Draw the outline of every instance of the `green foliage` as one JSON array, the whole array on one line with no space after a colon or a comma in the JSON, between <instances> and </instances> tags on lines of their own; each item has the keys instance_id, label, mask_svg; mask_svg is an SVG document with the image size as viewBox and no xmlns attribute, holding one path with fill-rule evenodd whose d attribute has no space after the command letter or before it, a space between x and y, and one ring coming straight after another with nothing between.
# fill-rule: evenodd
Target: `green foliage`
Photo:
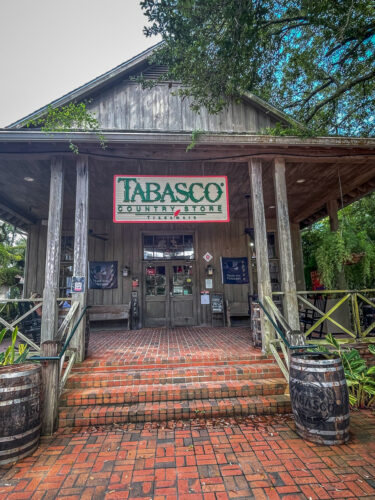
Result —
<instances>
[{"instance_id":1,"label":"green foliage","mask_svg":"<svg viewBox=\"0 0 375 500\"><path fill-rule=\"evenodd\" d=\"M11 337L11 345L7 347L5 351L0 353L0 366L19 364L25 362L29 353L29 349L26 344L18 344L18 353L15 345L17 338L18 328L16 327L13 331ZM3 329L0 333L0 345L4 339L8 329Z\"/></svg>"},{"instance_id":2,"label":"green foliage","mask_svg":"<svg viewBox=\"0 0 375 500\"><path fill-rule=\"evenodd\" d=\"M205 132L201 130L197 129L198 130L193 130L191 135L192 139L190 144L187 146L186 151L187 152L193 149L196 145L197 141Z\"/></svg>"},{"instance_id":3,"label":"green foliage","mask_svg":"<svg viewBox=\"0 0 375 500\"><path fill-rule=\"evenodd\" d=\"M375 286L375 226L373 222L375 218L375 194L373 193L368 196L350 205L339 211L339 219L340 227L337 232L331 232L327 218L313 225L302 232L302 244L305 266L307 288L311 288L310 275L311 270L318 270L326 289L332 289L336 287L338 274L344 271L347 284L349 288L356 289L371 288ZM359 262L354 262L354 255L361 255Z\"/></svg>"},{"instance_id":4,"label":"green foliage","mask_svg":"<svg viewBox=\"0 0 375 500\"><path fill-rule=\"evenodd\" d=\"M26 241L23 235L22 236L13 225L0 221L0 286L5 285L10 286L15 285L15 279L16 275L23 275L23 271L25 258L26 245Z\"/></svg>"},{"instance_id":5,"label":"green foliage","mask_svg":"<svg viewBox=\"0 0 375 500\"><path fill-rule=\"evenodd\" d=\"M356 349L343 349L331 333L326 336L327 343L335 349L334 353L341 357L349 392L349 401L351 406L357 408L372 407L375 403L375 366L368 368L365 361ZM375 355L375 346L371 345L368 349L371 354Z\"/></svg>"},{"instance_id":6,"label":"green foliage","mask_svg":"<svg viewBox=\"0 0 375 500\"><path fill-rule=\"evenodd\" d=\"M28 127L40 127L42 131L49 135L53 135L54 132L63 132L68 133L72 131L86 131L95 133L102 148L106 148L104 135L102 134L98 121L92 113L87 110L87 102L72 102L64 106L55 108L50 105L48 107L47 113L38 118L29 121L26 125ZM69 139L69 147L72 152L78 155L79 151L78 146Z\"/></svg>"},{"instance_id":7,"label":"green foliage","mask_svg":"<svg viewBox=\"0 0 375 500\"><path fill-rule=\"evenodd\" d=\"M179 81L183 86L177 91L183 96L193 96L193 109L206 106L213 114L226 107L226 97L237 99L246 91L250 91L286 112L313 130L345 135L375 135L375 121L372 117L375 103L375 3L367 0L343 0L336 2L325 0L270 0L259 2L244 0L144 0L140 3L150 24L144 30L147 36L160 35L164 42L154 58L154 62L167 65L170 71L160 79Z\"/></svg>"}]
</instances>

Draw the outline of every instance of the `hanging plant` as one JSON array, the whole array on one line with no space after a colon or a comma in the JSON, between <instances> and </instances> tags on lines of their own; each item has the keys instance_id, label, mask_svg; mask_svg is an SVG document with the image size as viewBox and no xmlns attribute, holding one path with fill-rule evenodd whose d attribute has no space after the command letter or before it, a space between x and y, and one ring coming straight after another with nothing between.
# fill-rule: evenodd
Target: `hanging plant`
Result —
<instances>
[{"instance_id":1,"label":"hanging plant","mask_svg":"<svg viewBox=\"0 0 375 500\"><path fill-rule=\"evenodd\" d=\"M316 259L318 270L325 287L328 289L334 289L336 286L337 275L343 271L344 262L350 259L351 255L351 251L347 247L346 242L340 230L336 232L327 232L316 252Z\"/></svg>"},{"instance_id":2,"label":"hanging plant","mask_svg":"<svg viewBox=\"0 0 375 500\"><path fill-rule=\"evenodd\" d=\"M340 229L336 232L327 231L319 246L316 250L316 259L318 270L324 284L327 289L334 289L337 285L337 280L338 274L344 271L347 284L349 288L358 289L373 285L375 269L375 249L373 243L369 239L365 231L356 232L348 225L343 220Z\"/></svg>"}]
</instances>

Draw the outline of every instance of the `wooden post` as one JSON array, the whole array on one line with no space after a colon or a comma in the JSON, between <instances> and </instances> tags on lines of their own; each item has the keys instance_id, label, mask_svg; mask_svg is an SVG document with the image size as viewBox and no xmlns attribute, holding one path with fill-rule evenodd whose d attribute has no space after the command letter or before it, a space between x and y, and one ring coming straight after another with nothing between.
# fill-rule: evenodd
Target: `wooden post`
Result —
<instances>
[{"instance_id":1,"label":"wooden post","mask_svg":"<svg viewBox=\"0 0 375 500\"><path fill-rule=\"evenodd\" d=\"M264 305L264 296L272 297L272 291L270 278L268 254L267 233L264 206L262 180L262 167L261 160L257 159L252 159L249 163L249 174L251 183L253 216L257 270L258 284L258 297ZM269 343L273 336L272 328L267 318L262 313L261 327L262 325L262 349L265 353L269 351Z\"/></svg>"},{"instance_id":2,"label":"wooden post","mask_svg":"<svg viewBox=\"0 0 375 500\"><path fill-rule=\"evenodd\" d=\"M80 306L77 317L86 305L87 301L87 288L88 284L87 279L88 241L88 217L89 211L88 207L89 197L89 183L88 160L88 156L82 156L77 159L76 201L75 214L74 260L73 271L73 276L84 277L84 292L76 293L72 294L73 300L79 301ZM77 360L80 362L84 360L85 352L85 338L86 318L83 317L80 324L71 341L71 346L77 349Z\"/></svg>"},{"instance_id":3,"label":"wooden post","mask_svg":"<svg viewBox=\"0 0 375 500\"><path fill-rule=\"evenodd\" d=\"M338 208L338 203L336 199L334 200L330 200L326 205L329 218L330 228L331 232L335 232L339 230ZM337 276L337 285L338 289L343 290L347 290L347 285L344 271L340 271Z\"/></svg>"},{"instance_id":4,"label":"wooden post","mask_svg":"<svg viewBox=\"0 0 375 500\"><path fill-rule=\"evenodd\" d=\"M288 206L285 173L285 159L277 158L274 162L274 181L277 223L279 247L279 254L282 283L284 315L292 330L296 331L300 331L299 313L293 264L292 244L290 227ZM288 339L291 343L300 345L306 343L303 334L299 335L294 335Z\"/></svg>"},{"instance_id":5,"label":"wooden post","mask_svg":"<svg viewBox=\"0 0 375 500\"><path fill-rule=\"evenodd\" d=\"M51 164L50 192L48 222L46 255L45 278L45 282L43 296L42 320L41 329L41 343L50 340L54 340L57 330L58 312L57 301L59 290L60 257L61 249L61 236L63 201L63 171L62 158L53 158Z\"/></svg>"},{"instance_id":6,"label":"wooden post","mask_svg":"<svg viewBox=\"0 0 375 500\"><path fill-rule=\"evenodd\" d=\"M42 378L44 398L43 399L42 428L42 435L52 435L57 430L58 424L59 387L59 361L57 360L42 361ZM41 344L41 356L58 356L58 343L55 341L47 341Z\"/></svg>"},{"instance_id":7,"label":"wooden post","mask_svg":"<svg viewBox=\"0 0 375 500\"><path fill-rule=\"evenodd\" d=\"M338 204L336 199L334 200L330 200L326 205L329 218L330 228L331 232L335 232L339 229L338 210Z\"/></svg>"},{"instance_id":8,"label":"wooden post","mask_svg":"<svg viewBox=\"0 0 375 500\"><path fill-rule=\"evenodd\" d=\"M42 356L56 356L58 347L54 339L57 332L58 312L57 299L59 292L59 279L61 244L62 211L63 207L63 171L62 158L53 158L51 164L50 192L47 237L45 276L45 283L43 295L42 319L41 330ZM59 381L59 361L47 361L42 364L43 400L42 434L51 435L57 429L58 415Z\"/></svg>"},{"instance_id":9,"label":"wooden post","mask_svg":"<svg viewBox=\"0 0 375 500\"><path fill-rule=\"evenodd\" d=\"M292 246L293 258L294 270L296 286L297 290L306 290L306 286L304 272L304 263L302 245L302 241L300 228L298 222L290 225L291 230Z\"/></svg>"}]
</instances>

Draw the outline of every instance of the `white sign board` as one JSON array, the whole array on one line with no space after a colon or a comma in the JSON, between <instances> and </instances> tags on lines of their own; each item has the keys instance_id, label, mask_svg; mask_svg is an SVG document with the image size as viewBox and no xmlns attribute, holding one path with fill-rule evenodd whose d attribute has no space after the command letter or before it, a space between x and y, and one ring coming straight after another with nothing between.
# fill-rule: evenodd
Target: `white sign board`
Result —
<instances>
[{"instance_id":1,"label":"white sign board","mask_svg":"<svg viewBox=\"0 0 375 500\"><path fill-rule=\"evenodd\" d=\"M114 180L114 190L113 221L119 223L146 223L225 222L230 221L229 214L228 181L226 176L158 176L136 175L115 175Z\"/></svg>"}]
</instances>

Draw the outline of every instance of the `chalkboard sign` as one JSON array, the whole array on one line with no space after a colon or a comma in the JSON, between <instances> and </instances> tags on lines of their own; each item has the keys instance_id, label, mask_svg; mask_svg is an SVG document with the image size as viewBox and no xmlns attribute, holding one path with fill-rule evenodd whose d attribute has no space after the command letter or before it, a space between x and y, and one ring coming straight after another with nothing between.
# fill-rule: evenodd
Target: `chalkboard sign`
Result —
<instances>
[{"instance_id":1,"label":"chalkboard sign","mask_svg":"<svg viewBox=\"0 0 375 500\"><path fill-rule=\"evenodd\" d=\"M212 293L214 294L211 294L211 309L213 314L224 313L224 307L223 294L216 293Z\"/></svg>"}]
</instances>

